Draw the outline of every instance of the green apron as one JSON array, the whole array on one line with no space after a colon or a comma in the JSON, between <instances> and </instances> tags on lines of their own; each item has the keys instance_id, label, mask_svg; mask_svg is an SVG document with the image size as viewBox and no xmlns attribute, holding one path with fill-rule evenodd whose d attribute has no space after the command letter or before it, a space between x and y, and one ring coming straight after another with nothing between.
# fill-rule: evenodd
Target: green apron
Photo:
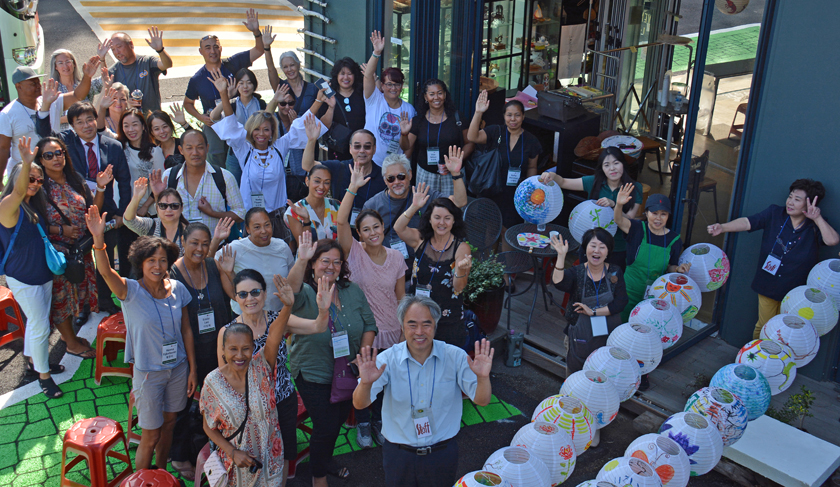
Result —
<instances>
[{"instance_id":1,"label":"green apron","mask_svg":"<svg viewBox=\"0 0 840 487\"><path fill-rule=\"evenodd\" d=\"M667 272L670 258L671 247L680 237L675 238L667 247L656 246L648 241L649 230L646 223L642 222L644 232L642 241L636 253L636 257L632 265L627 267L624 275L627 295L628 295L628 303L622 313L622 320L626 323L633 308L644 299L645 289L659 277Z\"/></svg>"}]
</instances>

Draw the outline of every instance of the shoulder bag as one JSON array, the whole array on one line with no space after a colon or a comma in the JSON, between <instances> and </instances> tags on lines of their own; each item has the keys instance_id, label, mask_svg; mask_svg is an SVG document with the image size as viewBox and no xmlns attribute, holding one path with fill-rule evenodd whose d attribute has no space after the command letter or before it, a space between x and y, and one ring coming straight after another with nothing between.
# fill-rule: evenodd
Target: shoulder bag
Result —
<instances>
[{"instance_id":1,"label":"shoulder bag","mask_svg":"<svg viewBox=\"0 0 840 487\"><path fill-rule=\"evenodd\" d=\"M340 112L345 124L338 123L334 123L327 133L321 138L330 151L339 153L343 153L347 151L352 133L349 127L349 123L347 120L343 108L337 107L333 110Z\"/></svg>"},{"instance_id":2,"label":"shoulder bag","mask_svg":"<svg viewBox=\"0 0 840 487\"><path fill-rule=\"evenodd\" d=\"M55 242L68 247L68 253L66 259L66 266L63 274L68 281L73 284L79 284L84 281L85 275L85 267L84 258L91 252L93 245L93 238L89 231L85 231L85 233L81 236L71 245L64 244L63 242ZM46 199L58 213L66 225L72 226L72 223L66 215L62 212L51 198ZM42 235L46 240L46 237L39 226ZM48 264L50 259L48 258Z\"/></svg>"},{"instance_id":3,"label":"shoulder bag","mask_svg":"<svg viewBox=\"0 0 840 487\"><path fill-rule=\"evenodd\" d=\"M350 368L350 361L347 356L334 359L334 369L331 387L330 403L334 404L346 401L352 399L353 393L358 383L357 377L355 376ZM335 333L335 328L331 317L329 321L329 328L331 333Z\"/></svg>"},{"instance_id":4,"label":"shoulder bag","mask_svg":"<svg viewBox=\"0 0 840 487\"><path fill-rule=\"evenodd\" d=\"M501 155L498 149L501 143L501 136L496 147L479 153L472 154L472 172L469 183L469 191L479 197L485 197L494 196L501 193L504 189L506 185L506 171L503 170Z\"/></svg>"},{"instance_id":5,"label":"shoulder bag","mask_svg":"<svg viewBox=\"0 0 840 487\"><path fill-rule=\"evenodd\" d=\"M208 480L211 487L220 487L228 483L228 471L224 468L224 464L221 459L218 453L218 446L210 442L212 452L205 462L204 467L204 472ZM246 386L245 390L246 410L245 417L237 430L231 435L224 439L229 441L238 435L237 443L241 444L242 437L249 414L249 382L248 371L246 371Z\"/></svg>"}]
</instances>

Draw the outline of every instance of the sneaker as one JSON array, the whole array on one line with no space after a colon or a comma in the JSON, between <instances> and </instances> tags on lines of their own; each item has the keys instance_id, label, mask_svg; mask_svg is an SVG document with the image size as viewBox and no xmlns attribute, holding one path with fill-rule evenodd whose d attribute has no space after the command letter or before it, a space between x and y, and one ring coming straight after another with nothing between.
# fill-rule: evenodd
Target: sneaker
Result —
<instances>
[{"instance_id":1,"label":"sneaker","mask_svg":"<svg viewBox=\"0 0 840 487\"><path fill-rule=\"evenodd\" d=\"M364 423L358 423L357 428L356 443L362 448L372 448L371 428L371 424L368 422Z\"/></svg>"},{"instance_id":2,"label":"sneaker","mask_svg":"<svg viewBox=\"0 0 840 487\"><path fill-rule=\"evenodd\" d=\"M373 421L372 426L373 434L376 441L379 446L384 446L385 441L384 437L381 432L382 428L382 421Z\"/></svg>"},{"instance_id":3,"label":"sneaker","mask_svg":"<svg viewBox=\"0 0 840 487\"><path fill-rule=\"evenodd\" d=\"M639 391L645 391L649 389L650 387L650 383L647 374L641 376L641 380L640 384Z\"/></svg>"},{"instance_id":4,"label":"sneaker","mask_svg":"<svg viewBox=\"0 0 840 487\"><path fill-rule=\"evenodd\" d=\"M600 429L597 429L594 434L592 441L590 445L590 448L595 448L599 445L600 441Z\"/></svg>"}]
</instances>

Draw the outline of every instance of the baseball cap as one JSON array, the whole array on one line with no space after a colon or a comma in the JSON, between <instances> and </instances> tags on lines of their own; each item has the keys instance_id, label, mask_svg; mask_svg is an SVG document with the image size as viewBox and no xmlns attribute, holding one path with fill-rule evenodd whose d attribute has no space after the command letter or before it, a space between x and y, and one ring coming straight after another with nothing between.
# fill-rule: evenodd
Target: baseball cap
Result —
<instances>
[{"instance_id":1,"label":"baseball cap","mask_svg":"<svg viewBox=\"0 0 840 487\"><path fill-rule=\"evenodd\" d=\"M12 77L13 85L27 80L33 78L47 76L44 74L39 74L30 67L19 67L14 70Z\"/></svg>"},{"instance_id":2,"label":"baseball cap","mask_svg":"<svg viewBox=\"0 0 840 487\"><path fill-rule=\"evenodd\" d=\"M660 211L665 211L671 214L671 204L669 198L664 195L660 194L653 194L648 197L645 206L645 211L649 211L653 212Z\"/></svg>"}]
</instances>

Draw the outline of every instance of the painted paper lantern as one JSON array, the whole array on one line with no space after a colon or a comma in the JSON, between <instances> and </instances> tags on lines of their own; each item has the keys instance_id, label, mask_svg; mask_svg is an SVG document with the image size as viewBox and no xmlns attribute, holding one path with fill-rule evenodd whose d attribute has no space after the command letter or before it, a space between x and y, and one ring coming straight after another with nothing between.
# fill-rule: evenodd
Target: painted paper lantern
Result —
<instances>
[{"instance_id":1,"label":"painted paper lantern","mask_svg":"<svg viewBox=\"0 0 840 487\"><path fill-rule=\"evenodd\" d=\"M772 395L768 381L760 371L743 364L730 364L719 369L711 379L710 386L726 389L739 398L747 409L749 422L756 419L765 413L770 404Z\"/></svg>"},{"instance_id":2,"label":"painted paper lantern","mask_svg":"<svg viewBox=\"0 0 840 487\"><path fill-rule=\"evenodd\" d=\"M836 307L840 310L840 259L828 259L817 264L810 270L807 280L807 285L822 290L831 297L834 302Z\"/></svg>"},{"instance_id":3,"label":"painted paper lantern","mask_svg":"<svg viewBox=\"0 0 840 487\"><path fill-rule=\"evenodd\" d=\"M673 415L664 422L660 428L659 433L675 441L684 450L688 457L691 469L691 476L696 476L706 474L716 466L722 456L723 444L721 436L717 428L702 415L691 412L681 412Z\"/></svg>"},{"instance_id":4,"label":"painted paper lantern","mask_svg":"<svg viewBox=\"0 0 840 487\"><path fill-rule=\"evenodd\" d=\"M455 483L454 487L483 487L487 486L496 487L512 487L510 483L497 474L489 471L474 471L465 475Z\"/></svg>"},{"instance_id":5,"label":"painted paper lantern","mask_svg":"<svg viewBox=\"0 0 840 487\"><path fill-rule=\"evenodd\" d=\"M683 319L676 307L671 305L670 302L663 299L652 298L641 301L634 307L630 314L629 319L630 323L641 323L649 326L658 332L660 339L660 343L663 349L671 348L681 337L683 332Z\"/></svg>"},{"instance_id":6,"label":"painted paper lantern","mask_svg":"<svg viewBox=\"0 0 840 487\"><path fill-rule=\"evenodd\" d=\"M809 321L797 315L787 314L781 314L773 317L762 327L759 338L771 339L788 346L791 350L798 368L805 366L815 357L819 350L820 340L817 330Z\"/></svg>"},{"instance_id":7,"label":"painted paper lantern","mask_svg":"<svg viewBox=\"0 0 840 487\"><path fill-rule=\"evenodd\" d=\"M545 464L549 471L552 486L556 486L567 480L574 470L576 459L576 454L571 436L554 424L541 421L525 424L519 430L513 438L511 445L525 448L538 457Z\"/></svg>"},{"instance_id":8,"label":"painted paper lantern","mask_svg":"<svg viewBox=\"0 0 840 487\"><path fill-rule=\"evenodd\" d=\"M742 347L736 357L736 362L750 366L760 371L767 380L770 386L772 396L784 391L793 383L796 376L797 365L793 357L793 352L785 345L770 339L757 339L751 341Z\"/></svg>"},{"instance_id":9,"label":"painted paper lantern","mask_svg":"<svg viewBox=\"0 0 840 487\"><path fill-rule=\"evenodd\" d=\"M516 189L514 197L514 206L518 213L525 221L535 224L545 224L555 219L562 212L563 202L563 192L559 185L552 180L548 183L539 182L539 176L531 176L521 182Z\"/></svg>"},{"instance_id":10,"label":"painted paper lantern","mask_svg":"<svg viewBox=\"0 0 840 487\"><path fill-rule=\"evenodd\" d=\"M663 354L661 343L658 333L648 326L640 323L626 323L619 326L608 335L607 345L624 349L637 361L642 375L650 373L660 364Z\"/></svg>"},{"instance_id":11,"label":"painted paper lantern","mask_svg":"<svg viewBox=\"0 0 840 487\"><path fill-rule=\"evenodd\" d=\"M728 15L732 15L737 14L743 11L748 5L750 0L715 0L715 4L717 9L721 12Z\"/></svg>"},{"instance_id":12,"label":"painted paper lantern","mask_svg":"<svg viewBox=\"0 0 840 487\"><path fill-rule=\"evenodd\" d=\"M722 286L728 278L730 271L730 263L725 253L715 245L707 243L700 243L691 246L684 250L679 259L679 264L690 263L691 265L688 276L696 282L702 292L707 292L716 290Z\"/></svg>"},{"instance_id":13,"label":"painted paper lantern","mask_svg":"<svg viewBox=\"0 0 840 487\"><path fill-rule=\"evenodd\" d=\"M664 487L685 487L688 483L691 471L689 458L685 452L674 440L656 433L651 433L642 436L633 441L625 451L625 457L633 457L641 459L651 465L659 476Z\"/></svg>"},{"instance_id":14,"label":"painted paper lantern","mask_svg":"<svg viewBox=\"0 0 840 487\"><path fill-rule=\"evenodd\" d=\"M684 411L698 413L708 418L717 428L721 435L724 446L730 446L739 440L745 432L748 422L748 413L747 409L739 397L725 389L717 387L705 387L695 392L687 401Z\"/></svg>"},{"instance_id":15,"label":"painted paper lantern","mask_svg":"<svg viewBox=\"0 0 840 487\"><path fill-rule=\"evenodd\" d=\"M569 229L573 237L577 241L581 243L584 233L588 230L598 227L603 228L608 231L611 235L615 235L617 230L617 226L614 220L614 210L610 207L605 207L597 205L595 200L588 200L580 203L573 209L569 217Z\"/></svg>"},{"instance_id":16,"label":"painted paper lantern","mask_svg":"<svg viewBox=\"0 0 840 487\"><path fill-rule=\"evenodd\" d=\"M788 292L781 302L780 313L797 315L808 320L817 330L821 337L833 329L838 319L838 310L830 296L820 289L803 285L795 288Z\"/></svg>"},{"instance_id":17,"label":"painted paper lantern","mask_svg":"<svg viewBox=\"0 0 840 487\"><path fill-rule=\"evenodd\" d=\"M683 319L683 323L688 323L698 312L702 303L702 298L700 288L689 276L678 273L668 273L658 278L650 287L645 298L654 298L667 300L672 305L676 307Z\"/></svg>"},{"instance_id":18,"label":"painted paper lantern","mask_svg":"<svg viewBox=\"0 0 840 487\"><path fill-rule=\"evenodd\" d=\"M538 405L533 414L531 421L543 421L552 423L557 425L571 437L575 448L576 455L580 455L589 448L596 430L595 420L589 410L581 400L571 396L558 394L545 399Z\"/></svg>"},{"instance_id":19,"label":"painted paper lantern","mask_svg":"<svg viewBox=\"0 0 840 487\"><path fill-rule=\"evenodd\" d=\"M548 468L538 457L524 448L511 446L502 448L490 455L486 461L483 469L498 474L504 480L508 482L513 486L551 486L551 481Z\"/></svg>"},{"instance_id":20,"label":"painted paper lantern","mask_svg":"<svg viewBox=\"0 0 840 487\"><path fill-rule=\"evenodd\" d=\"M635 159L639 157L644 147L644 143L637 138L627 135L616 135L605 138L601 143L601 148L615 147L622 151L626 155Z\"/></svg>"},{"instance_id":21,"label":"painted paper lantern","mask_svg":"<svg viewBox=\"0 0 840 487\"><path fill-rule=\"evenodd\" d=\"M607 425L615 419L620 406L618 393L613 385L604 374L591 370L581 370L570 375L561 386L560 394L573 396L585 404L595 419L595 428L599 429Z\"/></svg>"},{"instance_id":22,"label":"painted paper lantern","mask_svg":"<svg viewBox=\"0 0 840 487\"><path fill-rule=\"evenodd\" d=\"M663 483L659 476L651 465L639 458L633 457L620 457L611 460L604 465L598 473L596 477L597 480L607 481L623 487L662 487Z\"/></svg>"},{"instance_id":23,"label":"painted paper lantern","mask_svg":"<svg viewBox=\"0 0 840 487\"><path fill-rule=\"evenodd\" d=\"M604 346L591 353L584 363L583 370L593 370L604 374L613 385L618 393L621 403L633 396L639 387L641 379L640 367L634 358L624 349L612 346Z\"/></svg>"},{"instance_id":24,"label":"painted paper lantern","mask_svg":"<svg viewBox=\"0 0 840 487\"><path fill-rule=\"evenodd\" d=\"M605 481L593 480L587 480L577 485L576 487L619 487L614 484L610 482Z\"/></svg>"}]
</instances>

